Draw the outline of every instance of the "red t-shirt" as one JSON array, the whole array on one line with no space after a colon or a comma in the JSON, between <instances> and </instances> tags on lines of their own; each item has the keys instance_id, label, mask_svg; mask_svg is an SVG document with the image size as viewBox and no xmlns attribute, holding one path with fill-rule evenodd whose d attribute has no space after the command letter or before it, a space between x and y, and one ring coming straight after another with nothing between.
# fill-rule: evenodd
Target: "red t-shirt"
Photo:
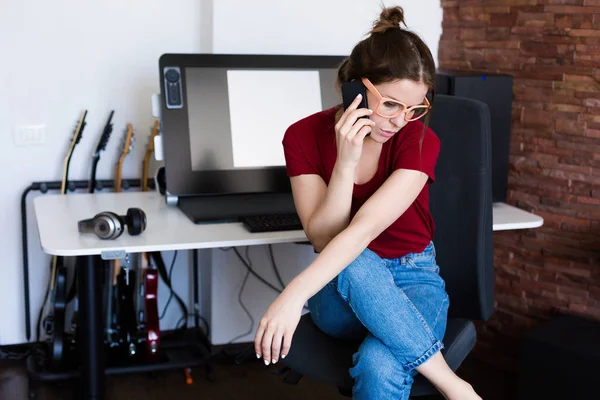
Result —
<instances>
[{"instance_id":1,"label":"red t-shirt","mask_svg":"<svg viewBox=\"0 0 600 400\"><path fill-rule=\"evenodd\" d=\"M351 219L365 202L384 182L396 169L406 169L424 171L430 178L417 198L405 212L374 240L367 247L383 258L398 258L412 252L421 252L433 240L434 222L429 210L429 195L428 186L435 180L434 171L440 148L440 141L433 131L428 128L423 138L421 156L419 156L419 143L423 130L423 123L419 120L409 123L393 137L383 144L377 171L373 178L366 183L354 186L351 208ZM309 116L291 125L286 131L282 140L288 177L306 174L318 174L328 185L337 157L337 149L335 137L335 114L337 106Z\"/></svg>"}]
</instances>

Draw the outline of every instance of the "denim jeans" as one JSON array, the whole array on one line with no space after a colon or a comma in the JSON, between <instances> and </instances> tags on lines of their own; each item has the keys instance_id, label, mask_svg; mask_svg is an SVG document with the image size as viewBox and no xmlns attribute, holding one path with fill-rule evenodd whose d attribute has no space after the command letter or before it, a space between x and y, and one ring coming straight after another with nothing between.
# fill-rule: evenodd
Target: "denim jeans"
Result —
<instances>
[{"instance_id":1,"label":"denim jeans","mask_svg":"<svg viewBox=\"0 0 600 400\"><path fill-rule=\"evenodd\" d=\"M336 277L307 302L314 322L322 331L337 338L362 341L357 351L353 356L353 366L349 371L354 380L353 399L408 399L417 367L443 348L442 341L446 328L449 299L436 262L434 244L430 243L421 253L412 253L396 259L383 259L367 248Z\"/></svg>"}]
</instances>

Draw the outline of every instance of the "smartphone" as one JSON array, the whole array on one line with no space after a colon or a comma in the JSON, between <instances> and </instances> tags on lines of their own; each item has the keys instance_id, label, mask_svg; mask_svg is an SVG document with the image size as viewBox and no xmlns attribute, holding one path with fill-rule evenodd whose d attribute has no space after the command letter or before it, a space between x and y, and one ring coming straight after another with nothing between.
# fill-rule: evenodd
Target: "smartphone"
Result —
<instances>
[{"instance_id":1,"label":"smartphone","mask_svg":"<svg viewBox=\"0 0 600 400\"><path fill-rule=\"evenodd\" d=\"M362 94L362 99L360 103L357 108L368 108L367 102L366 89L363 83L359 80L348 82L344 82L341 89L342 91L342 97L344 109L345 111L356 98L358 94Z\"/></svg>"},{"instance_id":2,"label":"smartphone","mask_svg":"<svg viewBox=\"0 0 600 400\"><path fill-rule=\"evenodd\" d=\"M362 94L362 99L357 108L368 108L366 92L367 90L363 83L359 80L348 82L344 82L342 85L342 96L344 109L345 111L356 98L358 94ZM363 116L362 118L369 118L369 116ZM367 137L370 133L366 135Z\"/></svg>"}]
</instances>

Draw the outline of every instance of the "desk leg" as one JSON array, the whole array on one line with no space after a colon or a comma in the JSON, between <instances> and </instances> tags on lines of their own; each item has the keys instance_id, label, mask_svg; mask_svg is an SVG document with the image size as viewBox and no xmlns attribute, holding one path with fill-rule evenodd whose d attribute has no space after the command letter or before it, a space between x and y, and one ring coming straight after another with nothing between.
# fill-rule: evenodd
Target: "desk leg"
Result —
<instances>
[{"instance_id":1,"label":"desk leg","mask_svg":"<svg viewBox=\"0 0 600 400\"><path fill-rule=\"evenodd\" d=\"M83 399L94 400L104 399L104 373L105 363L103 347L102 295L103 270L101 259L97 256L91 256L80 257L78 278L80 303L79 318L81 326L81 333L78 338L81 342L80 355L81 377L81 389L84 395Z\"/></svg>"}]
</instances>

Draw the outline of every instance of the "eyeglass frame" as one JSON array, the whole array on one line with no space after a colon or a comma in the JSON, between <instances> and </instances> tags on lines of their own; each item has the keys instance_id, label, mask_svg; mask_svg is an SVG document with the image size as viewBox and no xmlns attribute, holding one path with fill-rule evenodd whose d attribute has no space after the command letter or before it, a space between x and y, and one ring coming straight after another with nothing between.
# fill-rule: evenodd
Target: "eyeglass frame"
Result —
<instances>
[{"instance_id":1,"label":"eyeglass frame","mask_svg":"<svg viewBox=\"0 0 600 400\"><path fill-rule=\"evenodd\" d=\"M404 119L407 122L415 121L421 118L427 114L431 110L431 105L427 97L424 98L425 104L421 104L408 107L405 103L386 97L382 96L380 93L370 81L368 78L361 78L362 82L365 86L378 100L378 104L375 111L379 116L386 118L394 118L400 115L404 112L406 113ZM379 111L379 109L383 102L386 101L392 102L398 104L403 107L399 112L391 116L382 115ZM425 112L421 115L417 117L410 119L406 119L409 113L414 109L419 109L421 108L425 108Z\"/></svg>"}]
</instances>

